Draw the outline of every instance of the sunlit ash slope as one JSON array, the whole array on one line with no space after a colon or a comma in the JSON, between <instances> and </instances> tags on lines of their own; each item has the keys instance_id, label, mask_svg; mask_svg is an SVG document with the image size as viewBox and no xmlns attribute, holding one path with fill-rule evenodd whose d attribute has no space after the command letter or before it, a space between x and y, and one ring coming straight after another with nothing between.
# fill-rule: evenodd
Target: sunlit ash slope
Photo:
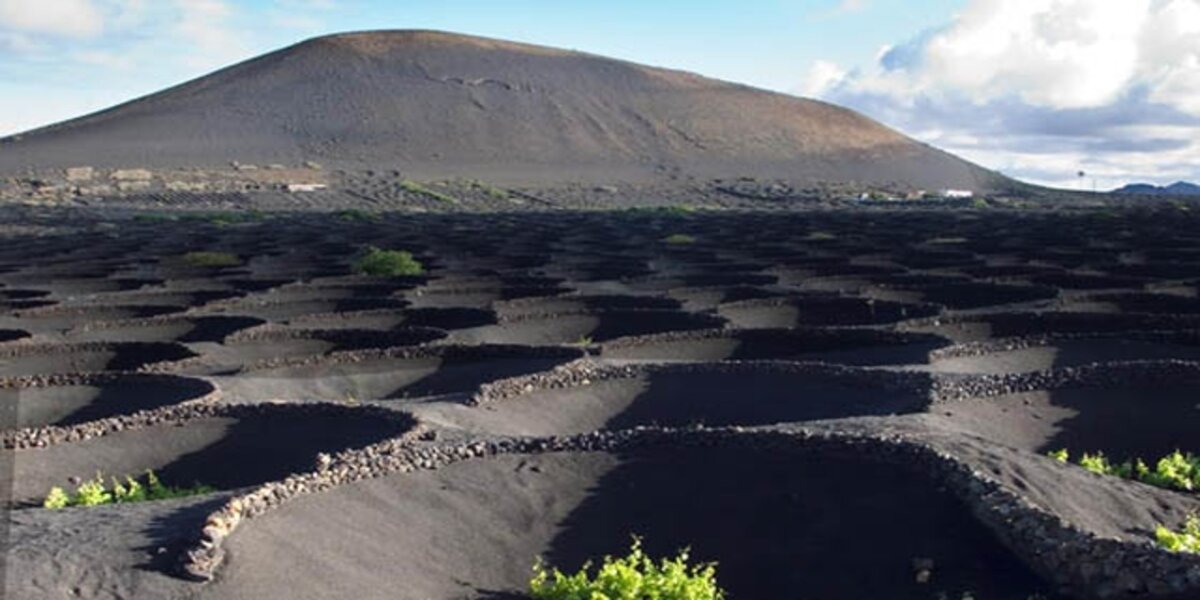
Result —
<instances>
[{"instance_id":1,"label":"sunlit ash slope","mask_svg":"<svg viewBox=\"0 0 1200 600\"><path fill-rule=\"evenodd\" d=\"M997 175L913 140L849 110L823 103L672 71L575 52L437 32L397 31L344 34L313 39L109 110L28 133L0 144L0 172L79 165L106 167L177 167L315 160L347 168L395 168L426 176L485 176L547 182L586 179L632 180L672 176L711 178L747 175L809 180L907 183L919 187L953 186L985 189L996 181Z\"/></svg>"}]
</instances>

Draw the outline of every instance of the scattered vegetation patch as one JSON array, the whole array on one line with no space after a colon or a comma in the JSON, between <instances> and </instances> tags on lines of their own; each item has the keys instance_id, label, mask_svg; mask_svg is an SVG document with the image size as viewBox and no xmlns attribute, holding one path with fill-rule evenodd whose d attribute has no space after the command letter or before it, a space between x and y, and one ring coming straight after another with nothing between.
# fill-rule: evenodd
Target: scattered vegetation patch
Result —
<instances>
[{"instance_id":1,"label":"scattered vegetation patch","mask_svg":"<svg viewBox=\"0 0 1200 600\"><path fill-rule=\"evenodd\" d=\"M697 208L693 206L684 204L677 204L668 206L634 207L628 208L623 212L635 216L656 216L679 217L687 216L696 212Z\"/></svg>"},{"instance_id":2,"label":"scattered vegetation patch","mask_svg":"<svg viewBox=\"0 0 1200 600\"><path fill-rule=\"evenodd\" d=\"M1112 463L1101 451L1094 454L1083 454L1078 461L1078 465L1094 473L1120 477L1137 481L1162 488L1184 491L1200 491L1200 456L1176 451L1156 461L1153 469L1140 458L1117 464ZM1065 448L1049 453L1050 457L1065 463L1070 463L1070 454Z\"/></svg>"},{"instance_id":3,"label":"scattered vegetation patch","mask_svg":"<svg viewBox=\"0 0 1200 600\"><path fill-rule=\"evenodd\" d=\"M675 558L663 558L656 562L642 551L640 539L635 536L628 556L621 558L606 556L593 577L590 573L591 563L585 564L576 574L568 575L557 569L549 569L539 560L534 567L534 575L530 582L530 595L535 600L719 600L725 597L724 591L719 588L715 580L716 565L712 563L689 565L689 553L687 549L681 550Z\"/></svg>"},{"instance_id":4,"label":"scattered vegetation patch","mask_svg":"<svg viewBox=\"0 0 1200 600\"><path fill-rule=\"evenodd\" d=\"M356 222L372 222L378 220L378 215L361 209L343 209L335 213L337 218L345 221Z\"/></svg>"},{"instance_id":5,"label":"scattered vegetation patch","mask_svg":"<svg viewBox=\"0 0 1200 600\"><path fill-rule=\"evenodd\" d=\"M449 195L432 189L426 186L411 180L404 179L399 182L400 188L407 192L418 195L441 202L453 204L457 204L459 200Z\"/></svg>"},{"instance_id":6,"label":"scattered vegetation patch","mask_svg":"<svg viewBox=\"0 0 1200 600\"><path fill-rule=\"evenodd\" d=\"M511 195L507 190L476 180L472 180L470 183L471 188L482 191L488 197L495 200L508 200Z\"/></svg>"},{"instance_id":7,"label":"scattered vegetation patch","mask_svg":"<svg viewBox=\"0 0 1200 600\"><path fill-rule=\"evenodd\" d=\"M837 236L831 233L823 231L815 231L808 234L804 239L810 241L824 241L837 239Z\"/></svg>"},{"instance_id":8,"label":"scattered vegetation patch","mask_svg":"<svg viewBox=\"0 0 1200 600\"><path fill-rule=\"evenodd\" d=\"M365 253L354 265L355 272L374 277L393 277L422 275L425 271L422 263L415 259L412 253L402 250L385 250L370 245Z\"/></svg>"},{"instance_id":9,"label":"scattered vegetation patch","mask_svg":"<svg viewBox=\"0 0 1200 600\"><path fill-rule=\"evenodd\" d=\"M925 241L926 245L953 245L966 243L968 239L964 237L937 237Z\"/></svg>"},{"instance_id":10,"label":"scattered vegetation patch","mask_svg":"<svg viewBox=\"0 0 1200 600\"><path fill-rule=\"evenodd\" d=\"M195 267L227 267L238 266L242 264L241 259L236 255L226 252L199 251L195 252L189 252L183 255L182 259L185 264Z\"/></svg>"},{"instance_id":11,"label":"scattered vegetation patch","mask_svg":"<svg viewBox=\"0 0 1200 600\"><path fill-rule=\"evenodd\" d=\"M694 236L680 233L675 233L663 238L663 242L670 245L686 245L695 243L696 239Z\"/></svg>"},{"instance_id":12,"label":"scattered vegetation patch","mask_svg":"<svg viewBox=\"0 0 1200 600\"><path fill-rule=\"evenodd\" d=\"M132 221L143 223L153 223L170 222L178 220L176 216L159 213L139 213L132 217Z\"/></svg>"},{"instance_id":13,"label":"scattered vegetation patch","mask_svg":"<svg viewBox=\"0 0 1200 600\"><path fill-rule=\"evenodd\" d=\"M153 471L147 471L143 481L126 475L123 481L115 477L111 477L111 487L106 486L103 476L99 473L92 479L81 483L73 494L69 494L60 487L52 487L43 502L43 507L49 509L59 509L75 506L95 506L118 503L131 503L187 497L214 492L215 488L198 484L191 487L175 487L164 485Z\"/></svg>"},{"instance_id":14,"label":"scattered vegetation patch","mask_svg":"<svg viewBox=\"0 0 1200 600\"><path fill-rule=\"evenodd\" d=\"M179 220L188 221L195 221L206 222L214 225L221 226L260 221L266 219L266 214L258 210L253 210L249 211L224 211L188 213L180 215Z\"/></svg>"},{"instance_id":15,"label":"scattered vegetation patch","mask_svg":"<svg viewBox=\"0 0 1200 600\"><path fill-rule=\"evenodd\" d=\"M1172 552L1200 553L1200 517L1192 515L1187 518L1182 529L1178 531L1159 525L1156 529L1155 534L1158 545Z\"/></svg>"}]
</instances>

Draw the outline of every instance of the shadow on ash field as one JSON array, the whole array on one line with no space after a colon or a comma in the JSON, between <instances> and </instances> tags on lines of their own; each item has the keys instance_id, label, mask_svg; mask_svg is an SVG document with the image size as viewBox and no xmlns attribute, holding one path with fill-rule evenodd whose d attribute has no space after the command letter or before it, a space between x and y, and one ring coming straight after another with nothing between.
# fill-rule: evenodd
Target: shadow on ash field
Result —
<instances>
[{"instance_id":1,"label":"shadow on ash field","mask_svg":"<svg viewBox=\"0 0 1200 600\"><path fill-rule=\"evenodd\" d=\"M962 488L916 464L832 449L773 452L744 447L664 448L490 456L407 474L369 472L361 481L294 498L244 522L228 539L226 560L211 583L184 582L175 571L209 513L231 495L321 468L327 454L368 462L377 443L400 439L412 449L490 440L648 428L799 427L873 439L891 436L948 453L1054 517L1136 548L1144 546L1156 521L1176 524L1200 505L1195 496L1095 477L1043 457L1051 449L1153 458L1177 448L1195 452L1200 415L1193 396L1200 367L1200 223L1188 213L1129 211L1117 219L1089 212L861 211L804 213L662 212L383 215L375 221L350 221L323 214L281 214L237 224L120 219L98 228L98 214L13 214L46 234L6 233L0 240L0 388L14 427L5 432L6 455L15 461L7 598L478 598L519 596L536 555L567 568L623 549L635 532L659 555L689 545L699 560L716 560L729 597L893 598L1014 599L1085 593L1056 581L1043 560L965 504ZM34 507L50 487L95 475L139 474L148 468L173 484L206 483L220 491L188 500L55 511ZM409 250L428 268L422 276L372 279L352 272L365 245ZM239 264L208 269L185 265L180 257L198 250L233 254ZM929 583L915 581L916 559L936 564ZM1130 375L1114 382L1088 375L1108 366ZM1167 597L1154 582L1141 581L1136 594ZM946 387L968 390L951 401L936 395Z\"/></svg>"}]
</instances>

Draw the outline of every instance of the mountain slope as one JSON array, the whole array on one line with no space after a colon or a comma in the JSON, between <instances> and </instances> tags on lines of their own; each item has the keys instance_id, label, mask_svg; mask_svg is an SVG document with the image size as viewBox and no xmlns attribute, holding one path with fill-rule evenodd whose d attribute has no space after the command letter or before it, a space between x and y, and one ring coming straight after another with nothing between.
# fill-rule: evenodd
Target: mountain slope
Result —
<instances>
[{"instance_id":1,"label":"mountain slope","mask_svg":"<svg viewBox=\"0 0 1200 600\"><path fill-rule=\"evenodd\" d=\"M344 34L313 39L109 110L25 134L0 145L0 172L84 164L102 167L222 166L231 162L292 162L311 159L337 166L394 168L434 176L498 176L524 180L633 179L675 174L703 177L768 176L794 179L987 188L997 175L910 139L856 113L835 106L672 71L568 51L437 32L399 31Z\"/></svg>"},{"instance_id":2,"label":"mountain slope","mask_svg":"<svg viewBox=\"0 0 1200 600\"><path fill-rule=\"evenodd\" d=\"M1200 185L1188 182L1179 181L1167 186L1156 186L1151 184L1139 183L1129 184L1113 191L1114 194L1159 195L1182 196L1200 196Z\"/></svg>"}]
</instances>

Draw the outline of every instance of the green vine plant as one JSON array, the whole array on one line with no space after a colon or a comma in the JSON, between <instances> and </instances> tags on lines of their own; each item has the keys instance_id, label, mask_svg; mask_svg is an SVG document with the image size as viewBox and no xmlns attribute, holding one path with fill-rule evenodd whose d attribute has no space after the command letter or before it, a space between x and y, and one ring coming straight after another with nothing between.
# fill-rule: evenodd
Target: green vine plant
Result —
<instances>
[{"instance_id":1,"label":"green vine plant","mask_svg":"<svg viewBox=\"0 0 1200 600\"><path fill-rule=\"evenodd\" d=\"M1182 529L1177 532L1160 524L1156 529L1155 535L1158 545L1172 552L1200 553L1200 517L1192 515L1187 518Z\"/></svg>"},{"instance_id":2,"label":"green vine plant","mask_svg":"<svg viewBox=\"0 0 1200 600\"><path fill-rule=\"evenodd\" d=\"M716 563L689 564L689 551L683 548L675 558L663 558L656 562L643 552L640 538L634 535L629 555L618 559L607 555L593 577L590 573L591 563L587 563L575 574L569 576L556 568L549 568L539 559L533 568L534 574L529 584L531 597L535 600L589 600L604 599L637 600L722 600L726 594L716 583Z\"/></svg>"},{"instance_id":3,"label":"green vine plant","mask_svg":"<svg viewBox=\"0 0 1200 600\"><path fill-rule=\"evenodd\" d=\"M144 502L186 497L214 492L214 487L197 484L191 487L176 487L164 485L153 471L146 471L145 484L137 478L127 476L122 480L116 477L111 477L111 487L106 486L104 476L98 472L94 478L83 482L77 486L74 494L69 494L61 487L52 487L43 502L43 507L49 509L59 509L77 506L85 507L112 504Z\"/></svg>"},{"instance_id":4,"label":"green vine plant","mask_svg":"<svg viewBox=\"0 0 1200 600\"><path fill-rule=\"evenodd\" d=\"M1085 453L1078 460L1078 465L1094 473L1120 477L1137 481L1165 489L1192 492L1200 490L1200 456L1176 451L1156 461L1153 468L1140 458L1130 460L1117 464L1110 462L1103 452L1092 454ZM1048 454L1055 460L1066 463L1070 463L1070 454L1065 448Z\"/></svg>"}]
</instances>

